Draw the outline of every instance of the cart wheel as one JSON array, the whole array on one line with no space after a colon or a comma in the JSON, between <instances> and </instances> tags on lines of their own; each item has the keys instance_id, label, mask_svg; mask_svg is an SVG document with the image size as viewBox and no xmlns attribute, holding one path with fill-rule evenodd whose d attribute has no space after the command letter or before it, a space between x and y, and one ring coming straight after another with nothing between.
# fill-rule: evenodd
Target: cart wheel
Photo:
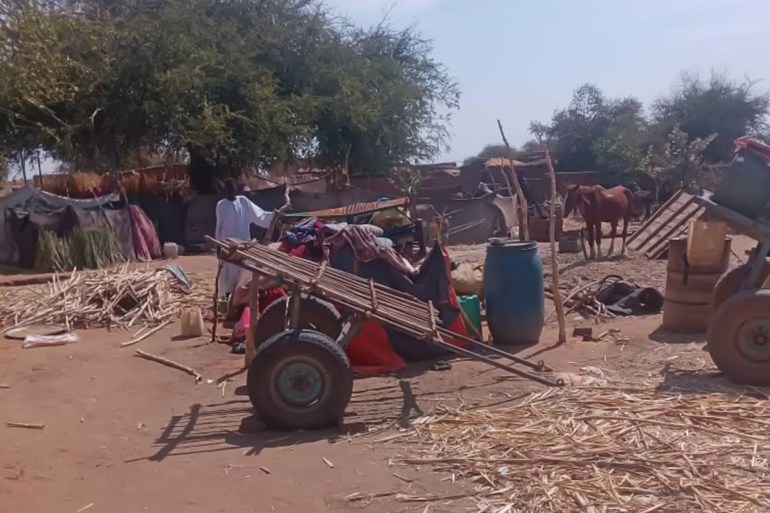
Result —
<instances>
[{"instance_id":1,"label":"cart wheel","mask_svg":"<svg viewBox=\"0 0 770 513\"><path fill-rule=\"evenodd\" d=\"M298 329L310 329L321 333L336 341L340 336L342 325L339 312L329 303L314 296L303 294L301 300ZM290 297L283 297L269 305L261 315L254 334L255 346L258 347L269 339L285 330L286 308Z\"/></svg>"},{"instance_id":2,"label":"cart wheel","mask_svg":"<svg viewBox=\"0 0 770 513\"><path fill-rule=\"evenodd\" d=\"M715 311L726 301L731 297L739 292L744 275L749 272L748 265L744 264L726 273L717 283L713 293L712 304ZM770 263L766 262L761 274L761 280L764 281L770 273Z\"/></svg>"},{"instance_id":3,"label":"cart wheel","mask_svg":"<svg viewBox=\"0 0 770 513\"><path fill-rule=\"evenodd\" d=\"M710 323L708 335L708 349L715 364L732 381L758 386L770 386L770 290L755 289L738 293L723 303L714 314Z\"/></svg>"},{"instance_id":4,"label":"cart wheel","mask_svg":"<svg viewBox=\"0 0 770 513\"><path fill-rule=\"evenodd\" d=\"M248 372L247 387L251 402L258 414L270 427L289 430L302 429L322 429L335 424L342 416L351 396L353 387L353 376L348 359L343 349L333 340L321 333L309 330L285 331L269 339L258 348Z\"/></svg>"}]
</instances>

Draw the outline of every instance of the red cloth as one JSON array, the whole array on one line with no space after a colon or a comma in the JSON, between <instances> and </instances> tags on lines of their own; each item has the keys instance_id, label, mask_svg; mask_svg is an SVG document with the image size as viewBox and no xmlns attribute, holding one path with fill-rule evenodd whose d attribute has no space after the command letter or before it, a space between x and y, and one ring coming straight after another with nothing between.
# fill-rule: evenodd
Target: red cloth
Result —
<instances>
[{"instance_id":1,"label":"red cloth","mask_svg":"<svg viewBox=\"0 0 770 513\"><path fill-rule=\"evenodd\" d=\"M307 245L300 245L296 247L291 247L288 243L283 242L278 248L279 251L301 258L305 258L307 251Z\"/></svg>"},{"instance_id":2,"label":"red cloth","mask_svg":"<svg viewBox=\"0 0 770 513\"><path fill-rule=\"evenodd\" d=\"M748 136L744 136L735 140L734 143L737 150L744 150L749 151L769 165L770 165L770 146L769 146L758 140Z\"/></svg>"},{"instance_id":3,"label":"red cloth","mask_svg":"<svg viewBox=\"0 0 770 513\"><path fill-rule=\"evenodd\" d=\"M414 273L414 270L408 267L397 253L391 248L380 245L373 233L366 229L356 225L349 225L335 235L330 237L326 241L332 251L336 251L349 244L352 249L356 260L365 263L370 262L376 259L382 259L390 265L405 275L410 276Z\"/></svg>"},{"instance_id":4,"label":"red cloth","mask_svg":"<svg viewBox=\"0 0 770 513\"><path fill-rule=\"evenodd\" d=\"M260 291L258 306L259 312L261 313L274 302L286 295L286 291L279 287L277 287L266 291ZM246 306L244 309L240 319L233 329L233 338L243 338L250 326L250 307Z\"/></svg>"},{"instance_id":5,"label":"red cloth","mask_svg":"<svg viewBox=\"0 0 770 513\"><path fill-rule=\"evenodd\" d=\"M141 208L135 205L128 206L133 228L133 237L135 254L138 261L148 261L161 256L161 248L159 239L156 231L151 221L141 209Z\"/></svg>"},{"instance_id":6,"label":"red cloth","mask_svg":"<svg viewBox=\"0 0 770 513\"><path fill-rule=\"evenodd\" d=\"M260 313L264 312L266 308L276 301L287 295L286 291L280 287L276 287L265 291L260 291L259 303L258 304Z\"/></svg>"},{"instance_id":7,"label":"red cloth","mask_svg":"<svg viewBox=\"0 0 770 513\"><path fill-rule=\"evenodd\" d=\"M347 354L354 372L360 375L371 376L385 374L399 370L406 366L405 362L393 349L388 340L388 336L380 322L371 320L365 323L358 335L351 340L347 348Z\"/></svg>"}]
</instances>

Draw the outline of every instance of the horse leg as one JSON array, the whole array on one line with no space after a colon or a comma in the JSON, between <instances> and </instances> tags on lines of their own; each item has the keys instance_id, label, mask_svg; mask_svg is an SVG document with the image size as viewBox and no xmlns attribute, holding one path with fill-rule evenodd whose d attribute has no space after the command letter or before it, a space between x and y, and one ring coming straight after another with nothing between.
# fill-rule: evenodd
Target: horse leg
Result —
<instances>
[{"instance_id":1,"label":"horse leg","mask_svg":"<svg viewBox=\"0 0 770 513\"><path fill-rule=\"evenodd\" d=\"M587 235L590 252L590 259L595 259L596 257L595 249L594 244L594 225L591 223L587 223L586 228Z\"/></svg>"},{"instance_id":2,"label":"horse leg","mask_svg":"<svg viewBox=\"0 0 770 513\"><path fill-rule=\"evenodd\" d=\"M626 241L629 223L630 221L630 216L626 215L623 220L622 243L621 256L625 256L626 245Z\"/></svg>"},{"instance_id":3,"label":"horse leg","mask_svg":"<svg viewBox=\"0 0 770 513\"><path fill-rule=\"evenodd\" d=\"M601 221L597 221L594 225L595 235L595 239L597 247L597 255L600 260L602 257L601 243L602 239L602 225Z\"/></svg>"},{"instance_id":4,"label":"horse leg","mask_svg":"<svg viewBox=\"0 0 770 513\"><path fill-rule=\"evenodd\" d=\"M614 245L617 234L618 221L616 220L611 222L611 242L608 253L608 257L612 256L614 252Z\"/></svg>"}]
</instances>

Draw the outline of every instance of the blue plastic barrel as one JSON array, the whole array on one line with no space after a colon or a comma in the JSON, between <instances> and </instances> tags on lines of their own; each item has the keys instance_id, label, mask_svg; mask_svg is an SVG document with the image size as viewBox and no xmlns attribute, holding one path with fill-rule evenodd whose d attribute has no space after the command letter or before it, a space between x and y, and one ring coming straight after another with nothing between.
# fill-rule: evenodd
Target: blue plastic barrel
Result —
<instances>
[{"instance_id":1,"label":"blue plastic barrel","mask_svg":"<svg viewBox=\"0 0 770 513\"><path fill-rule=\"evenodd\" d=\"M487 242L484 276L484 289L488 327L494 343L502 345L526 345L538 343L543 328L545 311L544 282L542 262L535 242L519 242L494 237Z\"/></svg>"}]
</instances>

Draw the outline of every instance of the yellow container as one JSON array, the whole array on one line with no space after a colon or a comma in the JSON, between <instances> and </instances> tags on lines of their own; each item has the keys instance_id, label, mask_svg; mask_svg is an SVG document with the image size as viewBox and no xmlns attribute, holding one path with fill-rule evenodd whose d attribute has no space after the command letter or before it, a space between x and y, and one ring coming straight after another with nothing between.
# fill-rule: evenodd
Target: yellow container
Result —
<instances>
[{"instance_id":1,"label":"yellow container","mask_svg":"<svg viewBox=\"0 0 770 513\"><path fill-rule=\"evenodd\" d=\"M725 248L725 240L727 232L727 226L725 222L702 221L692 221L690 224L687 243L687 260L690 265L695 266L711 266L719 264L723 259Z\"/></svg>"}]
</instances>

